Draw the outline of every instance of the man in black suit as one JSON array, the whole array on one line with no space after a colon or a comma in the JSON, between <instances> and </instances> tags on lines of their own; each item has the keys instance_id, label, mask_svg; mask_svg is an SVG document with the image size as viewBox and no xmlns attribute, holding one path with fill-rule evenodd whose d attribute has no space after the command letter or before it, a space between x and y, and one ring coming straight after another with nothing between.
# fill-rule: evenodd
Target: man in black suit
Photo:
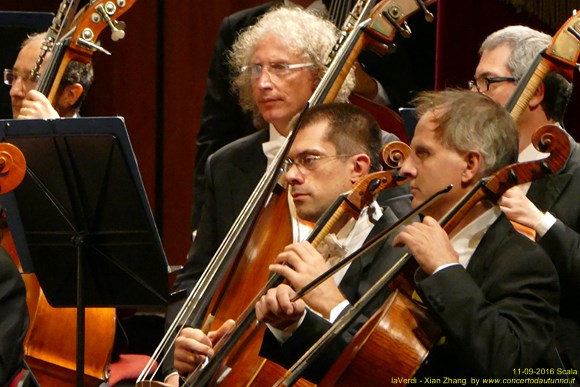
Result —
<instances>
[{"instance_id":1,"label":"man in black suit","mask_svg":"<svg viewBox=\"0 0 580 387\"><path fill-rule=\"evenodd\" d=\"M341 193L349 191L354 184L380 168L379 158L381 142L381 130L375 120L367 113L353 105L344 103L319 105L310 109L302 116L299 129L288 155L285 165L285 177L298 216L305 221L315 222L321 217ZM310 282L335 262L359 248L365 241L394 223L397 218L389 207L381 208L375 200L363 208L358 219L340 218L316 248L309 242L297 242L287 246L270 266L270 271L283 275L291 286L298 289ZM358 300L393 263L404 254L402 250L391 247L391 238L377 245L316 289L304 299L311 309L331 320L340 315L341 311ZM213 353L213 344L233 325L233 321L228 321L207 336L199 329L185 328L176 343L175 360L176 368L183 373L190 372L195 364ZM370 315L387 295L386 290L374 305L369 305L367 311ZM307 326L310 319L316 319L316 315L310 311L305 317ZM284 337L285 332L281 330L275 333ZM326 356L326 361L331 362L334 357ZM192 356L198 361L192 362Z\"/></svg>"},{"instance_id":2,"label":"man in black suit","mask_svg":"<svg viewBox=\"0 0 580 387\"><path fill-rule=\"evenodd\" d=\"M204 201L205 163L210 155L228 143L261 129L252 125L252 118L241 109L236 92L231 90L232 70L228 64L228 54L239 33L249 26L254 24L258 18L273 7L293 4L320 14L326 14L332 0L307 0L281 1L267 3L232 14L223 19L216 42L208 73L200 129L196 139L197 150L195 164L192 222L193 230L198 226ZM357 86L354 91L367 98L389 106L395 110L401 106L405 106L413 98L417 91L434 88L434 49L435 25L423 21L423 15L412 16L413 35L408 39L397 36L395 40L397 51L382 58L370 50L363 51L359 59L361 72L357 72ZM350 9L355 1L351 1Z\"/></svg>"},{"instance_id":3,"label":"man in black suit","mask_svg":"<svg viewBox=\"0 0 580 387\"><path fill-rule=\"evenodd\" d=\"M291 118L302 110L324 73L326 56L336 41L336 29L331 23L302 10L294 8L276 10L269 13L242 34L234 47L234 60L239 68L244 68L235 80L244 104L252 113L254 120L268 123L268 128L252 134L225 146L209 158L206 167L207 179L204 204L198 232L183 270L176 279L175 290L185 290L190 292L230 229L288 132ZM396 214L405 213L409 207L408 198L389 202L389 206ZM338 98L344 100L354 85L353 78L348 76ZM166 319L167 325L173 321L181 306L177 303L169 307ZM284 69L286 64L301 66ZM295 238L302 239L307 235L295 235Z\"/></svg>"},{"instance_id":4,"label":"man in black suit","mask_svg":"<svg viewBox=\"0 0 580 387\"><path fill-rule=\"evenodd\" d=\"M486 202L477 203L448 235L437 222L482 178L515 161L517 156L517 132L510 114L486 97L465 91L451 91L424 95L418 101L419 121L411 145L413 153L404 161L400 173L410 179L413 207L418 206L433 194L452 183L453 189L424 212L425 218L406 227L393 240L395 246L407 246L422 269L415 276L417 292L442 329L444 338L431 352L420 374L424 376L465 378L474 377L519 377L513 371L527 367L551 367L555 365L553 340L559 293L557 274L550 260L540 247L515 231L496 205ZM255 307L260 320L283 328L303 314L304 302L288 302L294 292L286 286L281 292L279 287L268 292ZM264 354L288 367L297 358L295 348L311 340L311 332L297 329L287 340L279 340L278 346L270 344ZM330 322L318 319L329 327Z\"/></svg>"},{"instance_id":5,"label":"man in black suit","mask_svg":"<svg viewBox=\"0 0 580 387\"><path fill-rule=\"evenodd\" d=\"M580 369L580 311L576 305L580 287L580 202L578 198L580 191L580 153L577 142L569 135L572 152L565 166L560 172L528 185L518 186L508 191L499 203L508 218L534 230L536 234L536 240L549 254L559 273L562 290L559 320L557 326L557 342L559 352L566 367L576 370ZM551 36L523 26L509 26L490 35L483 43L480 49L481 58L475 73L476 81L481 92L504 105L515 91L516 81L521 79L532 63L535 57L551 43ZM517 120L519 136L519 161L528 161L546 157L531 145L532 134L543 125L561 123L572 91L572 85L558 73L549 73L533 95L528 106ZM505 81L483 85L486 79L501 79L506 76Z\"/></svg>"}]
</instances>

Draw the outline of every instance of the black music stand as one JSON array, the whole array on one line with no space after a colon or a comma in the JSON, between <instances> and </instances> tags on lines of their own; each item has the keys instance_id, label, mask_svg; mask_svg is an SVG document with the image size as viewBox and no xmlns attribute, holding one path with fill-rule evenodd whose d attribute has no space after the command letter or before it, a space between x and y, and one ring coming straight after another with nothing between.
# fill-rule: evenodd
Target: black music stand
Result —
<instances>
[{"instance_id":1,"label":"black music stand","mask_svg":"<svg viewBox=\"0 0 580 387\"><path fill-rule=\"evenodd\" d=\"M82 383L84 371L84 307L135 307L167 304L169 297L167 277L169 268L147 199L125 126L122 118L71 118L52 120L0 120L0 134L4 140L20 148L26 158L27 172L24 180L14 192L34 271L50 304L55 307L77 307L77 384Z\"/></svg>"}]
</instances>

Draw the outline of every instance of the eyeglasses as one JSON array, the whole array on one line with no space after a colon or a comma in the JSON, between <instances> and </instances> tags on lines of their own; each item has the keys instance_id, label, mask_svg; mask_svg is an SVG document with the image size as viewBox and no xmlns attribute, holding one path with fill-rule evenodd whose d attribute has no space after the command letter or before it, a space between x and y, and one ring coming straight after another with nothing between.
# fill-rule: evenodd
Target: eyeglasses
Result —
<instances>
[{"instance_id":1,"label":"eyeglasses","mask_svg":"<svg viewBox=\"0 0 580 387\"><path fill-rule=\"evenodd\" d=\"M11 87L17 79L21 79L21 80L26 88L29 89L36 85L36 81L32 80L30 72L18 72L11 69L4 69L3 74L3 83Z\"/></svg>"},{"instance_id":2,"label":"eyeglasses","mask_svg":"<svg viewBox=\"0 0 580 387\"><path fill-rule=\"evenodd\" d=\"M260 78L262 74L264 69L267 69L269 75L278 78L282 78L289 75L291 72L293 70L310 67L315 65L312 63L301 63L297 64L279 63L272 63L264 65L258 64L241 67L241 73L245 72L250 71L252 79Z\"/></svg>"},{"instance_id":3,"label":"eyeglasses","mask_svg":"<svg viewBox=\"0 0 580 387\"><path fill-rule=\"evenodd\" d=\"M517 79L513 77L480 77L469 81L468 84L469 89L475 88L480 93L484 93L488 91L491 84L495 83L506 82L517 82Z\"/></svg>"},{"instance_id":4,"label":"eyeglasses","mask_svg":"<svg viewBox=\"0 0 580 387\"><path fill-rule=\"evenodd\" d=\"M324 155L308 155L308 154L299 157L295 160L288 158L283 162L282 168L284 173L288 172L294 164L300 173L304 175L311 171L312 171L319 167L322 160L330 160L334 158L343 159L352 156L347 154L332 155L328 156Z\"/></svg>"}]
</instances>

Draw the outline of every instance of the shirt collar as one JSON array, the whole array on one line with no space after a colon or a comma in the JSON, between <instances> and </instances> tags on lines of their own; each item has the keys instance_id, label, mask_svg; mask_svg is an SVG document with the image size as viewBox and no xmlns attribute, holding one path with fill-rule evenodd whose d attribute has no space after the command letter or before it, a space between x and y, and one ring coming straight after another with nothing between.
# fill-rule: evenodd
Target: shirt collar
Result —
<instances>
[{"instance_id":1,"label":"shirt collar","mask_svg":"<svg viewBox=\"0 0 580 387\"><path fill-rule=\"evenodd\" d=\"M551 154L547 153L543 153L539 151L534 147L532 143L531 143L519 154L518 158L518 162L522 162L533 161L545 158L549 156Z\"/></svg>"},{"instance_id":2,"label":"shirt collar","mask_svg":"<svg viewBox=\"0 0 580 387\"><path fill-rule=\"evenodd\" d=\"M267 158L267 168L271 165L275 157L282 146L286 138L278 132L271 123L269 126L269 141L262 143L262 148L264 153Z\"/></svg>"},{"instance_id":3,"label":"shirt collar","mask_svg":"<svg viewBox=\"0 0 580 387\"><path fill-rule=\"evenodd\" d=\"M489 228L501 214L500 206L493 206L462 229L451 239L451 243L456 252L459 254L459 263L466 268L472 256L483 237Z\"/></svg>"}]
</instances>

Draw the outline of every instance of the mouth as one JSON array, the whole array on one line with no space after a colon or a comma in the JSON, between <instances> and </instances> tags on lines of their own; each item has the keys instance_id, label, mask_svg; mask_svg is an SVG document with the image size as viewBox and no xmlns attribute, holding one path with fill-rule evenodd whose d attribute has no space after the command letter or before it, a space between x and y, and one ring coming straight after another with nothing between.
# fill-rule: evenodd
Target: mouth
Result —
<instances>
[{"instance_id":1,"label":"mouth","mask_svg":"<svg viewBox=\"0 0 580 387\"><path fill-rule=\"evenodd\" d=\"M268 104L278 102L280 101L280 98L270 97L266 97L268 98L263 98L259 100L259 103L262 104Z\"/></svg>"},{"instance_id":2,"label":"mouth","mask_svg":"<svg viewBox=\"0 0 580 387\"><path fill-rule=\"evenodd\" d=\"M308 195L305 193L303 193L293 192L292 195L293 200L296 201L300 201L307 197Z\"/></svg>"}]
</instances>

